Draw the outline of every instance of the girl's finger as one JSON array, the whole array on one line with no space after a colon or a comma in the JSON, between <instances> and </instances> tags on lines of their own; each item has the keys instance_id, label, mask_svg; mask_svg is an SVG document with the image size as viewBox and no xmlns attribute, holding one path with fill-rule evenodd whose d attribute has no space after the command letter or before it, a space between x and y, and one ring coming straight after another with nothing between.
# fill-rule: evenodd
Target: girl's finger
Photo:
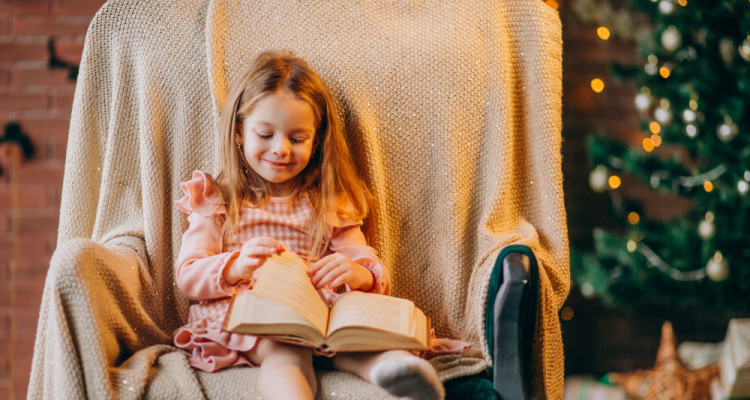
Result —
<instances>
[{"instance_id":1,"label":"girl's finger","mask_svg":"<svg viewBox=\"0 0 750 400\"><path fill-rule=\"evenodd\" d=\"M331 284L340 277L344 276L348 272L346 268L333 268L327 273L319 279L316 285L316 288L324 288L328 286L332 286Z\"/></svg>"},{"instance_id":2,"label":"girl's finger","mask_svg":"<svg viewBox=\"0 0 750 400\"><path fill-rule=\"evenodd\" d=\"M318 285L320 281L334 270L338 266L334 263L330 262L323 265L312 273L311 278L314 284Z\"/></svg>"},{"instance_id":3,"label":"girl's finger","mask_svg":"<svg viewBox=\"0 0 750 400\"><path fill-rule=\"evenodd\" d=\"M264 246L252 246L254 247L249 247L245 249L244 254L254 257L264 256L265 257L273 255L277 253L278 251L276 248Z\"/></svg>"},{"instance_id":4,"label":"girl's finger","mask_svg":"<svg viewBox=\"0 0 750 400\"><path fill-rule=\"evenodd\" d=\"M321 258L311 265L308 269L308 274L312 275L314 274L319 270L324 267L331 262L332 259L334 258L335 254L331 254Z\"/></svg>"}]
</instances>

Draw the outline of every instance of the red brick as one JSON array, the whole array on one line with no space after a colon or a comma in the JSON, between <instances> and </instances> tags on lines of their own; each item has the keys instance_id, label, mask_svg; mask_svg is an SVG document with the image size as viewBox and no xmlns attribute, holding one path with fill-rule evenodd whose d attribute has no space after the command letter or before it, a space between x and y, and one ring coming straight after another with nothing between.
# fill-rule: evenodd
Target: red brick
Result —
<instances>
[{"instance_id":1,"label":"red brick","mask_svg":"<svg viewBox=\"0 0 750 400\"><path fill-rule=\"evenodd\" d=\"M64 163L58 160L49 160L37 161L33 160L25 164L22 164L18 171L17 179L21 182L50 183L49 184L61 185L63 176Z\"/></svg>"},{"instance_id":2,"label":"red brick","mask_svg":"<svg viewBox=\"0 0 750 400\"><path fill-rule=\"evenodd\" d=\"M11 74L9 69L0 69L0 86L6 86L10 84L10 74Z\"/></svg>"},{"instance_id":3,"label":"red brick","mask_svg":"<svg viewBox=\"0 0 750 400\"><path fill-rule=\"evenodd\" d=\"M45 14L50 13L50 0L5 0L2 4L3 10L16 13Z\"/></svg>"},{"instance_id":4,"label":"red brick","mask_svg":"<svg viewBox=\"0 0 750 400\"><path fill-rule=\"evenodd\" d=\"M30 327L35 329L38 322L38 318L39 306L16 306L15 311L16 325L17 331L28 331ZM0 338L5 338L9 337L7 334L11 328L7 325L10 321L10 315L11 309L10 304L0 304L0 335L6 335L4 336L0 336ZM43 280L40 286L40 288L43 288ZM34 289L41 293L41 289ZM0 348L4 348L6 346L0 346ZM6 286L4 289L8 289Z\"/></svg>"},{"instance_id":5,"label":"red brick","mask_svg":"<svg viewBox=\"0 0 750 400\"><path fill-rule=\"evenodd\" d=\"M10 233L10 221L8 213L6 211L8 210L3 210L0 214L0 237L4 237L5 235Z\"/></svg>"},{"instance_id":6,"label":"red brick","mask_svg":"<svg viewBox=\"0 0 750 400\"><path fill-rule=\"evenodd\" d=\"M40 208L48 206L48 202L47 185L32 183L19 183L17 187L18 204L25 209L30 208ZM0 209L12 207L12 198L13 193L9 184L0 184Z\"/></svg>"},{"instance_id":7,"label":"red brick","mask_svg":"<svg viewBox=\"0 0 750 400\"><path fill-rule=\"evenodd\" d=\"M69 118L46 118L42 119L20 120L19 122L24 132L33 138L36 137L50 136L61 137L67 141L67 136L69 124Z\"/></svg>"},{"instance_id":8,"label":"red brick","mask_svg":"<svg viewBox=\"0 0 750 400\"><path fill-rule=\"evenodd\" d=\"M84 36L93 14L84 16L69 16L22 14L15 17L13 23L13 34L18 35L66 36Z\"/></svg>"},{"instance_id":9,"label":"red brick","mask_svg":"<svg viewBox=\"0 0 750 400\"><path fill-rule=\"evenodd\" d=\"M77 15L93 15L99 10L106 0L52 0L52 12L56 14Z\"/></svg>"},{"instance_id":10,"label":"red brick","mask_svg":"<svg viewBox=\"0 0 750 400\"><path fill-rule=\"evenodd\" d=\"M50 104L53 109L64 110L70 112L72 108L73 100L75 91L75 87L71 86L62 86L54 89L52 95L51 104Z\"/></svg>"},{"instance_id":11,"label":"red brick","mask_svg":"<svg viewBox=\"0 0 750 400\"><path fill-rule=\"evenodd\" d=\"M0 93L0 109L9 110L19 110L42 109L46 109L48 106L48 95L41 93L14 93L6 92L4 93Z\"/></svg>"},{"instance_id":12,"label":"red brick","mask_svg":"<svg viewBox=\"0 0 750 400\"><path fill-rule=\"evenodd\" d=\"M9 82L10 85L23 87L30 86L43 86L47 87L52 86L73 86L76 84L68 79L68 71L63 69L52 69L48 68L38 69L24 69L16 68L11 71Z\"/></svg>"},{"instance_id":13,"label":"red brick","mask_svg":"<svg viewBox=\"0 0 750 400\"><path fill-rule=\"evenodd\" d=\"M54 209L33 209L25 208L21 210L21 215L19 229L19 235L24 236L31 239L41 234L55 230L58 226L59 218L58 210Z\"/></svg>"},{"instance_id":14,"label":"red brick","mask_svg":"<svg viewBox=\"0 0 750 400\"><path fill-rule=\"evenodd\" d=\"M84 36L80 36L75 38L60 38L55 41L55 54L59 60L69 64L76 65L80 64L84 43Z\"/></svg>"},{"instance_id":15,"label":"red brick","mask_svg":"<svg viewBox=\"0 0 750 400\"><path fill-rule=\"evenodd\" d=\"M49 156L50 160L59 160L64 161L67 151L67 138L54 138L53 142L52 142ZM57 202L59 205L59 194L56 194Z\"/></svg>"},{"instance_id":16,"label":"red brick","mask_svg":"<svg viewBox=\"0 0 750 400\"><path fill-rule=\"evenodd\" d=\"M19 110L12 115L12 120L21 120L44 119L51 119L70 118L70 110L62 110L47 108L43 109ZM2 109L0 109L0 119L2 116Z\"/></svg>"},{"instance_id":17,"label":"red brick","mask_svg":"<svg viewBox=\"0 0 750 400\"><path fill-rule=\"evenodd\" d=\"M2 43L0 46L0 62L9 61L23 61L27 60L42 61L46 61L49 59L49 55L46 43Z\"/></svg>"},{"instance_id":18,"label":"red brick","mask_svg":"<svg viewBox=\"0 0 750 400\"><path fill-rule=\"evenodd\" d=\"M0 377L3 377L0 380L0 398L7 399L15 398L17 399L21 399L26 397L24 393L22 398L21 390L23 389L16 387L14 384L13 397L11 397L11 390L8 385L5 381L5 366L1 366L0 367ZM5 363L0 363L2 365Z\"/></svg>"},{"instance_id":19,"label":"red brick","mask_svg":"<svg viewBox=\"0 0 750 400\"><path fill-rule=\"evenodd\" d=\"M46 243L42 240L40 240L40 236L19 236L19 248L26 252L35 252L41 254L47 254L48 250ZM13 244L10 239L3 238L0 242L0 254L13 254Z\"/></svg>"},{"instance_id":20,"label":"red brick","mask_svg":"<svg viewBox=\"0 0 750 400\"><path fill-rule=\"evenodd\" d=\"M31 254L25 253L18 256L18 264L16 271L16 279L37 279L41 276L45 276L48 269L51 256L45 253Z\"/></svg>"},{"instance_id":21,"label":"red brick","mask_svg":"<svg viewBox=\"0 0 750 400\"><path fill-rule=\"evenodd\" d=\"M43 289L43 278L39 277L36 277L32 280L22 280L18 279L14 281L13 289L14 289L16 297L16 308L39 308L41 303L41 297ZM0 294L0 304L6 304L10 305L11 293L9 286L6 282L3 286L3 290Z\"/></svg>"},{"instance_id":22,"label":"red brick","mask_svg":"<svg viewBox=\"0 0 750 400\"><path fill-rule=\"evenodd\" d=\"M4 35L8 35L10 32L10 17L6 14L0 14L0 36Z\"/></svg>"}]
</instances>

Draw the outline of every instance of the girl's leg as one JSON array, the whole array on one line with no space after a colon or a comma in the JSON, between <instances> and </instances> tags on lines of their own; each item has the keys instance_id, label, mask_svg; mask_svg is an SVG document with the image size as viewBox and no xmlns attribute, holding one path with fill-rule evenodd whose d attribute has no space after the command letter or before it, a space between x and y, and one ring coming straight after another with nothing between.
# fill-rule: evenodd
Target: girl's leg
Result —
<instances>
[{"instance_id":1,"label":"girl's leg","mask_svg":"<svg viewBox=\"0 0 750 400\"><path fill-rule=\"evenodd\" d=\"M255 348L244 354L253 364L260 366L257 382L262 399L266 400L273 399L313 399L317 391L317 381L312 364L312 351L304 347L288 345L271 340L261 338Z\"/></svg>"},{"instance_id":2,"label":"girl's leg","mask_svg":"<svg viewBox=\"0 0 750 400\"><path fill-rule=\"evenodd\" d=\"M438 377L437 373L431 363L404 350L392 350L378 353L341 353L335 356L333 360L336 369L356 374L366 381L373 383L385 389L392 394L398 396L405 396L412 399L425 400L444 399L444 388Z\"/></svg>"}]
</instances>

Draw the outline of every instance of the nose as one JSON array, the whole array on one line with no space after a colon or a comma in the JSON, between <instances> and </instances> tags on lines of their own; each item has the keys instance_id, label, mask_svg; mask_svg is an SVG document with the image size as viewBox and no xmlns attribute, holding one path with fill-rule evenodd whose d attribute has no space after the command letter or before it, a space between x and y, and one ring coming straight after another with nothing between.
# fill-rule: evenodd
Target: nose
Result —
<instances>
[{"instance_id":1,"label":"nose","mask_svg":"<svg viewBox=\"0 0 750 400\"><path fill-rule=\"evenodd\" d=\"M290 141L285 137L281 137L273 141L271 150L274 155L281 157L283 157L289 154L291 145Z\"/></svg>"}]
</instances>

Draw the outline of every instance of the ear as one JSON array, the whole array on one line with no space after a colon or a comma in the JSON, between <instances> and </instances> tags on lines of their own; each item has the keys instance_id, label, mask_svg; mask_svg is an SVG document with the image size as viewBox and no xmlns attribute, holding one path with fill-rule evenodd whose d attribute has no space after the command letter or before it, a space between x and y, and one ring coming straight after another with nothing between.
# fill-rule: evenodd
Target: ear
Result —
<instances>
[{"instance_id":1,"label":"ear","mask_svg":"<svg viewBox=\"0 0 750 400\"><path fill-rule=\"evenodd\" d=\"M233 135L235 141L235 145L243 145L243 137L242 128L241 124L235 124L234 127L235 127Z\"/></svg>"}]
</instances>

